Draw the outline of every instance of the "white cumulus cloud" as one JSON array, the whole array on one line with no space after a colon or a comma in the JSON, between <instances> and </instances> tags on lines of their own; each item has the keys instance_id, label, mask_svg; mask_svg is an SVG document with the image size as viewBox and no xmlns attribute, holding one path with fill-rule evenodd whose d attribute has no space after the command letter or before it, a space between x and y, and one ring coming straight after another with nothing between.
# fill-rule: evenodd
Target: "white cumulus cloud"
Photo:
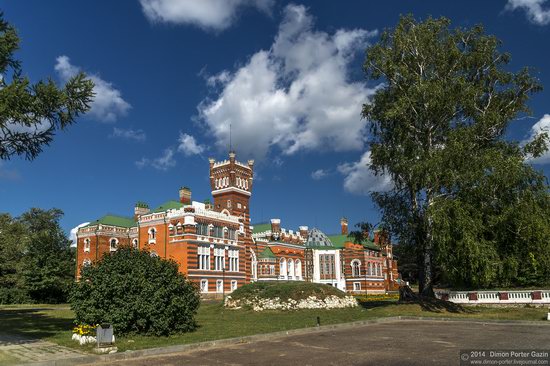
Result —
<instances>
[{"instance_id":1,"label":"white cumulus cloud","mask_svg":"<svg viewBox=\"0 0 550 366\"><path fill-rule=\"evenodd\" d=\"M113 131L110 137L115 138L119 138L136 141L140 142L146 140L146 133L141 129L136 130L132 129L126 129L114 127Z\"/></svg>"},{"instance_id":2,"label":"white cumulus cloud","mask_svg":"<svg viewBox=\"0 0 550 366\"><path fill-rule=\"evenodd\" d=\"M120 91L114 87L111 83L104 80L95 74L88 74L88 77L93 81L95 86L93 90L95 94L89 114L103 122L114 122L119 118L126 115L131 105L123 99ZM56 58L56 62L55 69L58 73L61 79L65 82L77 74L82 70L79 67L71 64L69 57L63 55Z\"/></svg>"},{"instance_id":3,"label":"white cumulus cloud","mask_svg":"<svg viewBox=\"0 0 550 366\"><path fill-rule=\"evenodd\" d=\"M76 247L77 243L76 233L78 232L78 229L89 224L89 222L84 222L71 229L70 232L69 240L71 241L71 247Z\"/></svg>"},{"instance_id":4,"label":"white cumulus cloud","mask_svg":"<svg viewBox=\"0 0 550 366\"><path fill-rule=\"evenodd\" d=\"M176 165L176 161L174 157L175 152L173 148L168 148L164 150L163 155L157 158L151 159L147 158L143 158L140 160L135 162L136 166L141 169L147 166L150 166L158 170L165 171L175 166Z\"/></svg>"},{"instance_id":5,"label":"white cumulus cloud","mask_svg":"<svg viewBox=\"0 0 550 366\"><path fill-rule=\"evenodd\" d=\"M316 180L320 180L324 178L328 175L328 171L322 169L318 169L314 171L311 174L312 179Z\"/></svg>"},{"instance_id":6,"label":"white cumulus cloud","mask_svg":"<svg viewBox=\"0 0 550 366\"><path fill-rule=\"evenodd\" d=\"M545 114L541 119L532 126L529 137L522 143L526 143L533 140L537 136L543 133L547 133L550 137L550 114ZM536 164L546 164L550 163L550 150L547 150L544 154L537 158L533 159L529 159L529 162Z\"/></svg>"},{"instance_id":7,"label":"white cumulus cloud","mask_svg":"<svg viewBox=\"0 0 550 366\"><path fill-rule=\"evenodd\" d=\"M392 186L390 177L386 175L375 175L373 171L369 168L371 163L371 152L368 151L364 153L359 161L351 163L345 163L338 166L338 171L344 175L344 189L351 193L361 195L367 195L374 191L378 191L378 192L390 190Z\"/></svg>"},{"instance_id":8,"label":"white cumulus cloud","mask_svg":"<svg viewBox=\"0 0 550 366\"><path fill-rule=\"evenodd\" d=\"M512 10L521 9L525 11L528 19L531 22L538 25L546 25L550 23L550 3L547 4L547 0L508 0L506 7L507 10Z\"/></svg>"},{"instance_id":9,"label":"white cumulus cloud","mask_svg":"<svg viewBox=\"0 0 550 366\"><path fill-rule=\"evenodd\" d=\"M207 29L222 30L231 26L237 17L238 11L242 8L249 7L253 7L265 13L270 13L275 0L140 0L143 12L148 19L153 22L163 22L177 24L189 24L198 26Z\"/></svg>"},{"instance_id":10,"label":"white cumulus cloud","mask_svg":"<svg viewBox=\"0 0 550 366\"><path fill-rule=\"evenodd\" d=\"M306 150L332 150L336 151L359 150L363 148L366 121L361 119L361 107L375 91L361 82L351 81L349 76L350 66L357 55L362 55L368 39L376 35L376 31L367 31L363 29L339 30L331 34L314 29L313 19L304 6L288 5L273 44L269 50L261 50L255 53L244 66L234 71L225 70L207 80L207 84L215 94L213 98L203 100L198 107L200 119L211 133L220 149L228 146L230 124L232 125L233 145L239 154L260 159L264 158L272 148L277 148L287 155Z\"/></svg>"},{"instance_id":11,"label":"white cumulus cloud","mask_svg":"<svg viewBox=\"0 0 550 366\"><path fill-rule=\"evenodd\" d=\"M188 134L184 133L180 133L178 141L179 143L178 147L178 151L183 153L186 155L184 156L198 155L204 152L206 148L202 145L198 144L195 138Z\"/></svg>"}]
</instances>

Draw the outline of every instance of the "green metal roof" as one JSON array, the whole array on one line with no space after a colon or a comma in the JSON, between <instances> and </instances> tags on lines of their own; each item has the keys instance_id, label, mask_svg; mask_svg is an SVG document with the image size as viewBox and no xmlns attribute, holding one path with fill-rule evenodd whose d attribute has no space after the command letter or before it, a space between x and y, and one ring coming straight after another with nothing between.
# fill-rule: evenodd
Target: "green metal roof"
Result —
<instances>
[{"instance_id":1,"label":"green metal roof","mask_svg":"<svg viewBox=\"0 0 550 366\"><path fill-rule=\"evenodd\" d=\"M267 231L271 230L271 224L269 223L259 223L255 224L252 224L253 228L252 234L253 233L258 233Z\"/></svg>"},{"instance_id":2,"label":"green metal roof","mask_svg":"<svg viewBox=\"0 0 550 366\"><path fill-rule=\"evenodd\" d=\"M338 235L332 235L328 236L329 240L333 243L334 247L339 248L344 248L344 243L349 242L355 243L354 242L354 238L352 237L347 236L347 235L340 234ZM380 248L373 242L369 240L368 240L363 243L362 244L364 248L374 250L380 250Z\"/></svg>"},{"instance_id":3,"label":"green metal roof","mask_svg":"<svg viewBox=\"0 0 550 366\"><path fill-rule=\"evenodd\" d=\"M152 211L153 212L163 212L172 209L178 209L184 206L183 205L181 202L173 200L171 200L164 203Z\"/></svg>"},{"instance_id":4,"label":"green metal roof","mask_svg":"<svg viewBox=\"0 0 550 366\"><path fill-rule=\"evenodd\" d=\"M329 235L328 237L331 242L332 242L334 247L339 248L344 248L344 243L347 242L353 242L353 239L348 237L347 235Z\"/></svg>"},{"instance_id":5,"label":"green metal roof","mask_svg":"<svg viewBox=\"0 0 550 366\"><path fill-rule=\"evenodd\" d=\"M266 247L259 255L259 259L276 259L276 257L270 247Z\"/></svg>"},{"instance_id":6,"label":"green metal roof","mask_svg":"<svg viewBox=\"0 0 550 366\"><path fill-rule=\"evenodd\" d=\"M133 218L123 217L124 216L111 215L109 214L104 216L99 219L94 221L87 225L87 227L92 226L99 225L97 224L105 225L121 227L128 228L137 226Z\"/></svg>"}]
</instances>

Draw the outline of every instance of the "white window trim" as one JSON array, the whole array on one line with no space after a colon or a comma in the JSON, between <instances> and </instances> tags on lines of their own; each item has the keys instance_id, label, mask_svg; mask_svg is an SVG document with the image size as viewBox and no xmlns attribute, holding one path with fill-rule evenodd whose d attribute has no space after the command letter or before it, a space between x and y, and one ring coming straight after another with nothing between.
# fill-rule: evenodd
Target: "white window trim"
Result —
<instances>
[{"instance_id":1,"label":"white window trim","mask_svg":"<svg viewBox=\"0 0 550 366\"><path fill-rule=\"evenodd\" d=\"M220 279L216 280L216 292L218 293L222 293L224 289L224 285L223 280L218 280ZM221 288L220 286L221 283Z\"/></svg>"},{"instance_id":2,"label":"white window trim","mask_svg":"<svg viewBox=\"0 0 550 366\"><path fill-rule=\"evenodd\" d=\"M119 241L117 238L110 238L109 240L110 252L113 252L117 250L118 249ZM115 242L116 243L114 248L113 249L112 243L113 239Z\"/></svg>"},{"instance_id":3,"label":"white window trim","mask_svg":"<svg viewBox=\"0 0 550 366\"><path fill-rule=\"evenodd\" d=\"M238 285L237 280L231 280L231 291L232 291L236 290Z\"/></svg>"},{"instance_id":4,"label":"white window trim","mask_svg":"<svg viewBox=\"0 0 550 366\"><path fill-rule=\"evenodd\" d=\"M208 293L208 279L201 279L200 284L200 289L202 293ZM204 284L205 286L202 285Z\"/></svg>"},{"instance_id":5,"label":"white window trim","mask_svg":"<svg viewBox=\"0 0 550 366\"><path fill-rule=\"evenodd\" d=\"M153 227L148 230L149 239L148 242L150 244L155 244L156 242L156 238L157 230ZM153 233L154 231L154 235L152 235Z\"/></svg>"},{"instance_id":6,"label":"white window trim","mask_svg":"<svg viewBox=\"0 0 550 366\"><path fill-rule=\"evenodd\" d=\"M91 239L87 238L84 240L84 244L83 251L86 252L90 252L90 240Z\"/></svg>"},{"instance_id":7,"label":"white window trim","mask_svg":"<svg viewBox=\"0 0 550 366\"><path fill-rule=\"evenodd\" d=\"M353 282L353 291L361 291L361 283L359 282Z\"/></svg>"}]
</instances>

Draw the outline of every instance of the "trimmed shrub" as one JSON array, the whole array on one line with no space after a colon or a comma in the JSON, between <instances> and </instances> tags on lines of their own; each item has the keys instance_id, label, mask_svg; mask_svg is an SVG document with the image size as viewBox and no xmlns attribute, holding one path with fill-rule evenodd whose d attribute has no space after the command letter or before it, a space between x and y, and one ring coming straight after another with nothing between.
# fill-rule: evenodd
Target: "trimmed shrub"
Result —
<instances>
[{"instance_id":1,"label":"trimmed shrub","mask_svg":"<svg viewBox=\"0 0 550 366\"><path fill-rule=\"evenodd\" d=\"M330 285L309 282L293 281L259 281L240 287L231 293L232 299L239 299L257 297L259 298L270 299L278 298L282 300L289 300L287 299L299 300L306 299L313 296L319 299L323 299L329 296L333 295L340 298L347 297L346 293Z\"/></svg>"},{"instance_id":2,"label":"trimmed shrub","mask_svg":"<svg viewBox=\"0 0 550 366\"><path fill-rule=\"evenodd\" d=\"M237 309L242 307L254 309L254 311L273 310L325 309L330 309L352 307L357 306L357 300L352 296L350 296L334 287L328 285L306 282L297 282L293 281L283 282L258 282L246 285L234 291L231 295L227 296L224 303L225 307Z\"/></svg>"},{"instance_id":3,"label":"trimmed shrub","mask_svg":"<svg viewBox=\"0 0 550 366\"><path fill-rule=\"evenodd\" d=\"M80 281L73 287L70 298L71 306L76 316L76 323L93 325L106 322L112 324L116 335L121 335L135 333L151 335L166 335L191 331L196 328L195 316L200 302L198 288L179 273L177 262L153 257L147 252L129 248L121 248L114 253L104 255L101 261L82 269Z\"/></svg>"}]
</instances>

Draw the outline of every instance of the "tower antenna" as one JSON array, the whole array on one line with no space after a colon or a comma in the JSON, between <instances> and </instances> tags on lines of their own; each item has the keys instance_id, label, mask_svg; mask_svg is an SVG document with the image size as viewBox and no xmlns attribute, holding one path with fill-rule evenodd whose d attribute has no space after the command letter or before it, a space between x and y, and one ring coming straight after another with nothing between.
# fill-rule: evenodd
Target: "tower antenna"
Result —
<instances>
[{"instance_id":1,"label":"tower antenna","mask_svg":"<svg viewBox=\"0 0 550 366\"><path fill-rule=\"evenodd\" d=\"M232 125L230 121L229 132L229 152L232 152L233 151L232 146Z\"/></svg>"}]
</instances>

